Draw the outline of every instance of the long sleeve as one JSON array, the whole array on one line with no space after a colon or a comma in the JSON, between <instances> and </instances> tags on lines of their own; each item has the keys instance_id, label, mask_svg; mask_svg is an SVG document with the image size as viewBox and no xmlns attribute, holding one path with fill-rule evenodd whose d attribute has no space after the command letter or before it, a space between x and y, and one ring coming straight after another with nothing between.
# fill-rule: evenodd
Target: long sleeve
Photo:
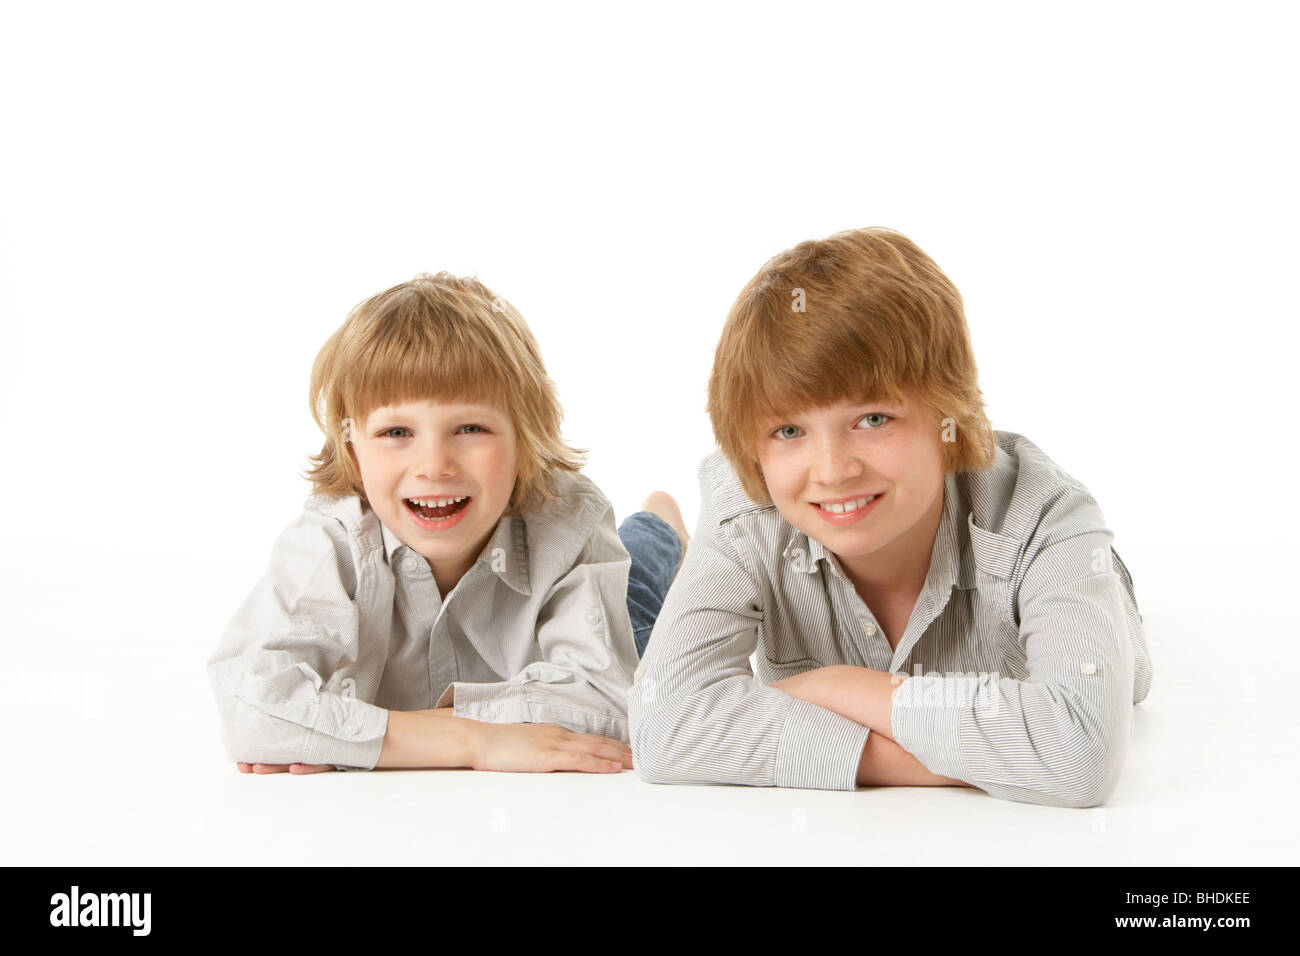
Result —
<instances>
[{"instance_id":1,"label":"long sleeve","mask_svg":"<svg viewBox=\"0 0 1300 956\"><path fill-rule=\"evenodd\" d=\"M635 768L641 779L654 783L703 782L850 790L856 788L856 773L869 729L838 714L756 682L748 661L756 648L763 611L757 580L708 508L708 487L703 487L705 507L682 566L659 615L628 704Z\"/></svg>"},{"instance_id":2,"label":"long sleeve","mask_svg":"<svg viewBox=\"0 0 1300 956\"><path fill-rule=\"evenodd\" d=\"M276 540L267 570L234 616L207 666L220 717L221 737L230 760L269 763L322 763L370 769L377 762L387 725L387 711L364 700L373 696L388 648L363 646L361 611L355 599L358 567L344 524L310 505ZM368 642L383 641L389 629L381 625L367 633Z\"/></svg>"},{"instance_id":3,"label":"long sleeve","mask_svg":"<svg viewBox=\"0 0 1300 956\"><path fill-rule=\"evenodd\" d=\"M1005 800L1084 808L1105 802L1116 785L1127 751L1135 686L1134 644L1123 585L1112 564L1110 531L1099 529L1050 543L1031 557L1015 600L1029 678L915 676L904 681L894 698L891 716L895 740L933 772L963 780Z\"/></svg>"},{"instance_id":4,"label":"long sleeve","mask_svg":"<svg viewBox=\"0 0 1300 956\"><path fill-rule=\"evenodd\" d=\"M509 680L491 683L456 682L451 686L454 715L495 723L537 722L558 724L571 730L627 741L626 697L638 659L625 600L630 559L617 534L612 508L608 503L578 553L565 561L565 569L546 592L536 619L536 639L542 659L529 664Z\"/></svg>"}]
</instances>

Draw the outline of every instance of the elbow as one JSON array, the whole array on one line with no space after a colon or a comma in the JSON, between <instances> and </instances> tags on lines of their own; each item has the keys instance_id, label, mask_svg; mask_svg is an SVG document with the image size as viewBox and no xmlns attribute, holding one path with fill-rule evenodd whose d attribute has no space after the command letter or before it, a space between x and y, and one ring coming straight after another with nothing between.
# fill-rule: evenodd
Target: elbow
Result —
<instances>
[{"instance_id":1,"label":"elbow","mask_svg":"<svg viewBox=\"0 0 1300 956\"><path fill-rule=\"evenodd\" d=\"M644 782L657 784L670 782L668 769L663 759L663 750L658 741L647 729L646 725L642 720L630 722L629 729L630 746L633 754L633 769L637 776Z\"/></svg>"},{"instance_id":2,"label":"elbow","mask_svg":"<svg viewBox=\"0 0 1300 956\"><path fill-rule=\"evenodd\" d=\"M1096 748L1087 763L1086 786L1079 791L1079 808L1098 807L1108 802L1117 787L1125 759L1125 749L1106 746L1107 741L1103 739L1102 746Z\"/></svg>"},{"instance_id":3,"label":"elbow","mask_svg":"<svg viewBox=\"0 0 1300 956\"><path fill-rule=\"evenodd\" d=\"M1008 771L1002 775L977 774L973 783L993 796L1013 801L1064 808L1087 809L1104 805L1116 790L1126 756L1124 727L1085 729L1076 722L1065 727L1053 723L1050 733L1032 736L1024 741L1035 760L1017 767L1012 750L1003 754L1001 761ZM1027 753L1025 748L1018 746L1014 749L1023 757Z\"/></svg>"},{"instance_id":4,"label":"elbow","mask_svg":"<svg viewBox=\"0 0 1300 956\"><path fill-rule=\"evenodd\" d=\"M642 781L654 784L664 784L677 782L681 779L679 769L674 767L668 742L673 738L676 729L673 714L661 704L639 693L635 685L628 701L629 740L633 753L633 770Z\"/></svg>"},{"instance_id":5,"label":"elbow","mask_svg":"<svg viewBox=\"0 0 1300 956\"><path fill-rule=\"evenodd\" d=\"M671 755L662 747L656 746L652 741L648 746L644 740L633 734L633 770L643 782L654 784L672 784L686 782L696 779L688 774L682 764L673 760Z\"/></svg>"},{"instance_id":6,"label":"elbow","mask_svg":"<svg viewBox=\"0 0 1300 956\"><path fill-rule=\"evenodd\" d=\"M1085 809L1099 807L1109 799L1114 787L1095 783L1089 784L1073 784L1067 787L1056 787L1046 800L1039 801L1050 805L1065 808Z\"/></svg>"},{"instance_id":7,"label":"elbow","mask_svg":"<svg viewBox=\"0 0 1300 956\"><path fill-rule=\"evenodd\" d=\"M233 698L219 702L219 736L227 758L233 762L260 763L272 763L266 752L264 735L259 735L254 727L255 717L247 706Z\"/></svg>"},{"instance_id":8,"label":"elbow","mask_svg":"<svg viewBox=\"0 0 1300 956\"><path fill-rule=\"evenodd\" d=\"M1043 722L1031 736L1032 750L1040 755L1034 780L1027 782L1031 794L1022 799L1065 808L1087 809L1104 805L1116 790L1126 758L1131 727L1132 706L1126 698L1130 687L1116 684L1109 699L1079 694L1064 696L1057 712Z\"/></svg>"},{"instance_id":9,"label":"elbow","mask_svg":"<svg viewBox=\"0 0 1300 956\"><path fill-rule=\"evenodd\" d=\"M633 767L636 774L643 782L654 784L666 784L674 782L671 776L666 772L662 765L657 762L642 749L633 747Z\"/></svg>"},{"instance_id":10,"label":"elbow","mask_svg":"<svg viewBox=\"0 0 1300 956\"><path fill-rule=\"evenodd\" d=\"M300 762L305 759L299 748L289 745L281 728L276 726L279 721L232 695L218 699L220 739L228 759L233 762L280 764Z\"/></svg>"},{"instance_id":11,"label":"elbow","mask_svg":"<svg viewBox=\"0 0 1300 956\"><path fill-rule=\"evenodd\" d=\"M1116 789L1123 763L1123 752L1107 747L1104 739L1081 750L1077 758L1049 775L1048 785L1039 792L1037 802L1065 808L1085 809L1099 807L1108 801Z\"/></svg>"}]
</instances>

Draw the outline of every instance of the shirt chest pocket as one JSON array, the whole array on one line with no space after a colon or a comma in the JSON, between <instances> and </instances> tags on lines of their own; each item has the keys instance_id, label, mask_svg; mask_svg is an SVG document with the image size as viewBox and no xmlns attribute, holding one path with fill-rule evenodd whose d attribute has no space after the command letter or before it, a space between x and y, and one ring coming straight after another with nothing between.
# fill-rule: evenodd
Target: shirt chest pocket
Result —
<instances>
[{"instance_id":1,"label":"shirt chest pocket","mask_svg":"<svg viewBox=\"0 0 1300 956\"><path fill-rule=\"evenodd\" d=\"M839 631L828 597L821 586L820 575L805 575L802 580L789 582L780 594L768 594L762 622L759 627L760 651L774 667L826 666L847 662L839 647Z\"/></svg>"},{"instance_id":2,"label":"shirt chest pocket","mask_svg":"<svg viewBox=\"0 0 1300 956\"><path fill-rule=\"evenodd\" d=\"M1011 575L1020 552L1020 543L1017 538L990 532L978 527L972 514L968 519L971 547L975 565L976 589L969 594L973 630L987 668L998 669L1004 676L1020 679L1027 676L1024 647L1014 617L1011 593Z\"/></svg>"},{"instance_id":3,"label":"shirt chest pocket","mask_svg":"<svg viewBox=\"0 0 1300 956\"><path fill-rule=\"evenodd\" d=\"M761 683L769 685L777 681L803 673L824 666L819 662L812 659L806 659L776 663L764 657L758 661L757 676Z\"/></svg>"},{"instance_id":4,"label":"shirt chest pocket","mask_svg":"<svg viewBox=\"0 0 1300 956\"><path fill-rule=\"evenodd\" d=\"M775 668L783 668L789 665L796 665L811 660L810 656L786 615L778 609L768 608L758 626L758 644L757 653Z\"/></svg>"},{"instance_id":5,"label":"shirt chest pocket","mask_svg":"<svg viewBox=\"0 0 1300 956\"><path fill-rule=\"evenodd\" d=\"M1005 612L1008 587L1005 581L980 574L977 589L968 592L970 604L969 640L976 645L977 670L998 672L1001 676L1022 679L1027 676L1025 651L1018 628Z\"/></svg>"}]
</instances>

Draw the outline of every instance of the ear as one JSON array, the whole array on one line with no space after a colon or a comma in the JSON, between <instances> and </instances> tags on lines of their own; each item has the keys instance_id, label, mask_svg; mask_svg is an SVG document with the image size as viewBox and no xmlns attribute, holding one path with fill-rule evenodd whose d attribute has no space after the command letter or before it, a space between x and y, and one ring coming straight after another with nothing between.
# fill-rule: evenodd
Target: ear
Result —
<instances>
[{"instance_id":1,"label":"ear","mask_svg":"<svg viewBox=\"0 0 1300 956\"><path fill-rule=\"evenodd\" d=\"M354 441L341 441L337 444L342 445L341 455L343 459L341 463L347 475L354 493L358 495L365 501L364 487L359 462L355 454Z\"/></svg>"}]
</instances>

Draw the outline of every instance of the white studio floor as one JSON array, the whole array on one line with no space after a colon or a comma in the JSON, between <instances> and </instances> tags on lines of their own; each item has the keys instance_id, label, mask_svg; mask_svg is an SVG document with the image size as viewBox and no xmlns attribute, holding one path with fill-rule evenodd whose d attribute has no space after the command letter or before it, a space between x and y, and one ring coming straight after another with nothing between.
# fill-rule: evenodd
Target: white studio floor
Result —
<instances>
[{"instance_id":1,"label":"white studio floor","mask_svg":"<svg viewBox=\"0 0 1300 956\"><path fill-rule=\"evenodd\" d=\"M1194 595L1162 592L1149 575L1141 596L1156 673L1151 696L1137 708L1134 738L1124 778L1108 806L1078 810L1011 803L960 788L892 788L843 792L719 786L653 786L628 771L616 776L499 774L449 770L258 776L239 774L221 753L203 664L239 592L250 584L163 560L141 590L139 568L100 567L93 583L55 593L47 582L72 580L66 569L4 569L6 692L0 699L6 759L0 863L13 865L366 864L889 864L1240 865L1297 863L1295 719L1287 676L1259 641L1292 639L1282 620L1237 622L1256 643L1231 649L1221 611L1196 612Z\"/></svg>"}]
</instances>

